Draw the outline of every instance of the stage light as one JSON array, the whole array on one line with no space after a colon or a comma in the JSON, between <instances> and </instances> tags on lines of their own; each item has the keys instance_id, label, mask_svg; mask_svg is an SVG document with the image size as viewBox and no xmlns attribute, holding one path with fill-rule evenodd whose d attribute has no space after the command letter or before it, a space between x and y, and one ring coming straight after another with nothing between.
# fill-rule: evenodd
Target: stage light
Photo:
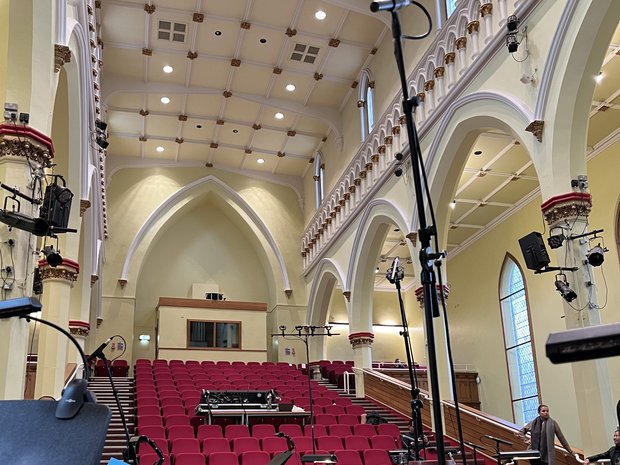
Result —
<instances>
[{"instance_id":1,"label":"stage light","mask_svg":"<svg viewBox=\"0 0 620 465\"><path fill-rule=\"evenodd\" d=\"M99 147L105 150L109 146L109 142L102 136L98 136L96 139L96 142Z\"/></svg>"},{"instance_id":2,"label":"stage light","mask_svg":"<svg viewBox=\"0 0 620 465\"><path fill-rule=\"evenodd\" d=\"M586 253L587 261L591 266L596 267L600 266L604 261L604 253L607 251L599 244L592 248Z\"/></svg>"},{"instance_id":3,"label":"stage light","mask_svg":"<svg viewBox=\"0 0 620 465\"><path fill-rule=\"evenodd\" d=\"M565 241L566 237L563 233L563 232L562 228L553 228L550 230L550 234L547 240L548 243L551 249L556 249L562 247L564 241ZM552 233L554 229L559 229L561 233L557 234L552 234Z\"/></svg>"},{"instance_id":4,"label":"stage light","mask_svg":"<svg viewBox=\"0 0 620 465\"><path fill-rule=\"evenodd\" d=\"M517 51L520 44L517 38L517 34L515 33L510 33L506 35L506 45L508 48L509 53L514 53Z\"/></svg>"},{"instance_id":5,"label":"stage light","mask_svg":"<svg viewBox=\"0 0 620 465\"><path fill-rule=\"evenodd\" d=\"M514 32L518 29L519 23L520 22L517 16L516 15L512 15L507 18L506 26L509 32Z\"/></svg>"},{"instance_id":6,"label":"stage light","mask_svg":"<svg viewBox=\"0 0 620 465\"><path fill-rule=\"evenodd\" d=\"M557 290L560 294L566 301L570 303L572 301L577 298L577 294L570 288L568 283L564 274L556 275L555 285Z\"/></svg>"},{"instance_id":7,"label":"stage light","mask_svg":"<svg viewBox=\"0 0 620 465\"><path fill-rule=\"evenodd\" d=\"M95 122L96 129L97 129L100 131L106 131L108 124L98 119L96 119Z\"/></svg>"},{"instance_id":8,"label":"stage light","mask_svg":"<svg viewBox=\"0 0 620 465\"><path fill-rule=\"evenodd\" d=\"M42 252L45 256L47 263L52 267L56 267L62 264L63 260L59 252L55 251L52 245L44 247Z\"/></svg>"},{"instance_id":9,"label":"stage light","mask_svg":"<svg viewBox=\"0 0 620 465\"><path fill-rule=\"evenodd\" d=\"M280 325L279 328L281 332L285 332L287 329L288 328L284 325Z\"/></svg>"}]
</instances>

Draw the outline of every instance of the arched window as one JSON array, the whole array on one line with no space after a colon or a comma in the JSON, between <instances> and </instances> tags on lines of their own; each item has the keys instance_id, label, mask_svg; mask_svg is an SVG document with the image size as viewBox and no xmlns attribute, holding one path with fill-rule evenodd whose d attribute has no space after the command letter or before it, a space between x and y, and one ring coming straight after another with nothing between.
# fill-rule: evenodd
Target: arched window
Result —
<instances>
[{"instance_id":1,"label":"arched window","mask_svg":"<svg viewBox=\"0 0 620 465\"><path fill-rule=\"evenodd\" d=\"M515 424L525 424L537 416L537 408L539 404L537 375L530 326L529 309L523 275L519 267L512 257L506 256L500 278L500 303L503 326L504 339L514 420Z\"/></svg>"},{"instance_id":2,"label":"arched window","mask_svg":"<svg viewBox=\"0 0 620 465\"><path fill-rule=\"evenodd\" d=\"M314 163L314 174L313 178L315 182L316 204L316 208L319 207L324 197L324 183L323 179L324 169L325 165L322 160L322 156L320 152L317 152Z\"/></svg>"},{"instance_id":3,"label":"arched window","mask_svg":"<svg viewBox=\"0 0 620 465\"><path fill-rule=\"evenodd\" d=\"M374 127L374 110L373 95L374 83L368 70L363 70L360 82L360 90L358 104L359 109L360 107L361 123L361 136L363 142L373 129Z\"/></svg>"},{"instance_id":4,"label":"arched window","mask_svg":"<svg viewBox=\"0 0 620 465\"><path fill-rule=\"evenodd\" d=\"M446 13L446 17L449 18L456 9L456 5L458 0L445 0Z\"/></svg>"}]
</instances>

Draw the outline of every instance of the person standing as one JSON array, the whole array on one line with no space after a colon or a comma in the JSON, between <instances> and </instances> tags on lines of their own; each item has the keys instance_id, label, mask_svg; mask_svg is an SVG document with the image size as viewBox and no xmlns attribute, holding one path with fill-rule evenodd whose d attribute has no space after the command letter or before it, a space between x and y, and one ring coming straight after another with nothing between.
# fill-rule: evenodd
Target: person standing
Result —
<instances>
[{"instance_id":1,"label":"person standing","mask_svg":"<svg viewBox=\"0 0 620 465\"><path fill-rule=\"evenodd\" d=\"M540 415L523 427L520 431L524 435L529 431L531 435L530 449L540 451L540 461L531 461L535 465L538 463L545 465L555 465L555 451L554 440L556 436L564 448L568 451L571 456L575 455L563 434L558 423L549 416L549 407L542 403L538 408L538 414Z\"/></svg>"},{"instance_id":2,"label":"person standing","mask_svg":"<svg viewBox=\"0 0 620 465\"><path fill-rule=\"evenodd\" d=\"M606 451L592 456L586 457L583 465L587 465L591 462L595 462L599 460L606 459L610 460L610 465L620 465L620 429L616 429L613 435L614 448L613 447Z\"/></svg>"}]
</instances>

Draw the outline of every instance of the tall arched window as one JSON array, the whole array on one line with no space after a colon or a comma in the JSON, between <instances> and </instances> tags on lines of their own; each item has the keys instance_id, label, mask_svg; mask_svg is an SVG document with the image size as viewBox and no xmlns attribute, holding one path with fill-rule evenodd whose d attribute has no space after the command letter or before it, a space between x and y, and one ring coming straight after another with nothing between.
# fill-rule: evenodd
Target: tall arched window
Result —
<instances>
[{"instance_id":1,"label":"tall arched window","mask_svg":"<svg viewBox=\"0 0 620 465\"><path fill-rule=\"evenodd\" d=\"M360 82L360 90L358 104L359 109L360 107L361 123L361 132L362 140L363 142L374 127L374 109L373 96L374 82L368 70L363 70Z\"/></svg>"},{"instance_id":2,"label":"tall arched window","mask_svg":"<svg viewBox=\"0 0 620 465\"><path fill-rule=\"evenodd\" d=\"M449 18L456 9L456 5L458 0L445 0L445 4L446 8L447 18Z\"/></svg>"},{"instance_id":3,"label":"tall arched window","mask_svg":"<svg viewBox=\"0 0 620 465\"><path fill-rule=\"evenodd\" d=\"M318 209L324 197L324 183L323 179L324 169L325 166L322 160L322 156L320 152L317 152L315 157L314 166L314 174L313 178L315 182L316 204L316 208Z\"/></svg>"},{"instance_id":4,"label":"tall arched window","mask_svg":"<svg viewBox=\"0 0 620 465\"><path fill-rule=\"evenodd\" d=\"M505 347L514 420L516 424L525 424L537 416L537 408L539 404L537 375L530 327L529 308L523 275L520 268L512 257L506 256L500 278L500 301Z\"/></svg>"}]
</instances>

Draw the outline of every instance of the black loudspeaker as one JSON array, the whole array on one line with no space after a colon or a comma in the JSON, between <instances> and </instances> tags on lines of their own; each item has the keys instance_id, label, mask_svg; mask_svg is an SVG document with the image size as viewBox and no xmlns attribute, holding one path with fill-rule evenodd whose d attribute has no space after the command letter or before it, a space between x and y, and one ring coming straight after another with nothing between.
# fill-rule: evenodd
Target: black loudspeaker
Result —
<instances>
[{"instance_id":1,"label":"black loudspeaker","mask_svg":"<svg viewBox=\"0 0 620 465\"><path fill-rule=\"evenodd\" d=\"M603 358L620 355L620 323L609 324L568 330L550 334L546 343L546 354L550 361L554 364Z\"/></svg>"},{"instance_id":2,"label":"black loudspeaker","mask_svg":"<svg viewBox=\"0 0 620 465\"><path fill-rule=\"evenodd\" d=\"M65 187L55 184L51 184L46 189L42 205L41 205L39 218L47 221L50 226L60 228L67 228L73 195L69 189Z\"/></svg>"},{"instance_id":3,"label":"black loudspeaker","mask_svg":"<svg viewBox=\"0 0 620 465\"><path fill-rule=\"evenodd\" d=\"M56 418L55 414L58 402L52 401L23 401L0 401L0 464L23 465L48 465L52 463L66 465L98 465L101 459L106 434L111 415L110 409L106 406L86 402L74 418L66 420Z\"/></svg>"},{"instance_id":4,"label":"black loudspeaker","mask_svg":"<svg viewBox=\"0 0 620 465\"><path fill-rule=\"evenodd\" d=\"M538 232L535 231L519 239L520 247L526 263L527 268L533 270L539 270L549 265L550 261L542 235Z\"/></svg>"}]
</instances>

